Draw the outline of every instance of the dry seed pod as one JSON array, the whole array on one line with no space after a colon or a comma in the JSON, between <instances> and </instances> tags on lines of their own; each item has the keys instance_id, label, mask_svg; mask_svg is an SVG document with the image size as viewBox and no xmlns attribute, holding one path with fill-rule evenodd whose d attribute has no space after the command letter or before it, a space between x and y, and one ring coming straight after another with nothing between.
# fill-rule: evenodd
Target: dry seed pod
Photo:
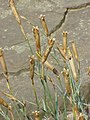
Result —
<instances>
[{"instance_id":1,"label":"dry seed pod","mask_svg":"<svg viewBox=\"0 0 90 120\"><path fill-rule=\"evenodd\" d=\"M32 29L36 43L36 48L38 53L42 52L41 51L40 40L39 29L37 25L36 27L34 26L33 25L33 29Z\"/></svg>"},{"instance_id":2,"label":"dry seed pod","mask_svg":"<svg viewBox=\"0 0 90 120\"><path fill-rule=\"evenodd\" d=\"M74 40L72 43L72 47L75 57L76 60L79 61L78 53L76 47Z\"/></svg>"},{"instance_id":3,"label":"dry seed pod","mask_svg":"<svg viewBox=\"0 0 90 120\"><path fill-rule=\"evenodd\" d=\"M66 90L69 95L71 94L71 91L69 79L69 74L68 69L67 71L65 67L63 70L63 75L65 80Z\"/></svg>"},{"instance_id":4,"label":"dry seed pod","mask_svg":"<svg viewBox=\"0 0 90 120\"><path fill-rule=\"evenodd\" d=\"M45 15L40 15L40 19L44 30L45 30L46 36L48 36L48 29L45 19Z\"/></svg>"},{"instance_id":5,"label":"dry seed pod","mask_svg":"<svg viewBox=\"0 0 90 120\"><path fill-rule=\"evenodd\" d=\"M8 73L6 64L3 53L2 49L0 47L0 62L2 66L3 72L4 70L5 77L8 78Z\"/></svg>"},{"instance_id":6,"label":"dry seed pod","mask_svg":"<svg viewBox=\"0 0 90 120\"><path fill-rule=\"evenodd\" d=\"M49 43L47 48L45 52L44 53L43 57L42 58L42 63L43 63L47 60L48 56L51 51L52 48L55 42L55 39L49 39Z\"/></svg>"},{"instance_id":7,"label":"dry seed pod","mask_svg":"<svg viewBox=\"0 0 90 120\"><path fill-rule=\"evenodd\" d=\"M63 52L63 47L58 47L57 45L57 48L64 59L67 60L67 57L64 51Z\"/></svg>"},{"instance_id":8,"label":"dry seed pod","mask_svg":"<svg viewBox=\"0 0 90 120\"><path fill-rule=\"evenodd\" d=\"M66 55L67 43L67 32L63 32L63 50Z\"/></svg>"},{"instance_id":9,"label":"dry seed pod","mask_svg":"<svg viewBox=\"0 0 90 120\"><path fill-rule=\"evenodd\" d=\"M77 120L85 120L84 115L81 113L80 112L79 119Z\"/></svg>"},{"instance_id":10,"label":"dry seed pod","mask_svg":"<svg viewBox=\"0 0 90 120\"><path fill-rule=\"evenodd\" d=\"M40 112L39 111L35 111L34 113L33 111L34 119L37 120L41 120L40 117Z\"/></svg>"},{"instance_id":11,"label":"dry seed pod","mask_svg":"<svg viewBox=\"0 0 90 120\"><path fill-rule=\"evenodd\" d=\"M68 48L68 58L70 65L73 75L73 77L77 83L77 80L78 82L77 75L74 62L72 54L70 50L70 48Z\"/></svg>"},{"instance_id":12,"label":"dry seed pod","mask_svg":"<svg viewBox=\"0 0 90 120\"><path fill-rule=\"evenodd\" d=\"M9 0L9 3L13 13L18 23L21 24L20 16L19 15L17 10L15 6L14 0Z\"/></svg>"},{"instance_id":13,"label":"dry seed pod","mask_svg":"<svg viewBox=\"0 0 90 120\"><path fill-rule=\"evenodd\" d=\"M7 108L9 110L11 118L13 119L11 120L14 120L13 112L12 111L12 107L9 105L8 104L5 100L0 97L0 104Z\"/></svg>"},{"instance_id":14,"label":"dry seed pod","mask_svg":"<svg viewBox=\"0 0 90 120\"><path fill-rule=\"evenodd\" d=\"M31 56L30 59L29 63L30 61L30 77L32 81L33 86L34 84L34 79L33 81L34 75L34 69L35 65L34 56Z\"/></svg>"},{"instance_id":15,"label":"dry seed pod","mask_svg":"<svg viewBox=\"0 0 90 120\"><path fill-rule=\"evenodd\" d=\"M0 104L7 108L8 110L12 110L11 107L12 106L9 106L7 102L3 99L0 97Z\"/></svg>"},{"instance_id":16,"label":"dry seed pod","mask_svg":"<svg viewBox=\"0 0 90 120\"><path fill-rule=\"evenodd\" d=\"M6 64L3 53L2 49L0 47L0 62L2 66L3 72L4 70L4 75L7 81L7 86L10 91L10 86L8 78L8 73Z\"/></svg>"},{"instance_id":17,"label":"dry seed pod","mask_svg":"<svg viewBox=\"0 0 90 120\"><path fill-rule=\"evenodd\" d=\"M77 104L75 102L74 108L74 112L77 118L79 116L79 112Z\"/></svg>"},{"instance_id":18,"label":"dry seed pod","mask_svg":"<svg viewBox=\"0 0 90 120\"><path fill-rule=\"evenodd\" d=\"M56 71L56 67L55 69L47 60L44 64L46 67L52 71L54 71L52 72L58 76L59 74L57 70Z\"/></svg>"}]
</instances>

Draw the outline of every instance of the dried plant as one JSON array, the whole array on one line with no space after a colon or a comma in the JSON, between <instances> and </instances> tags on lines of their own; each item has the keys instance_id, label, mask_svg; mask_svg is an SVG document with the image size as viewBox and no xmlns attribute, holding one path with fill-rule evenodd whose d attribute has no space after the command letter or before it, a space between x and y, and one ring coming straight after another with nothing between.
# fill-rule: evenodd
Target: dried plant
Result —
<instances>
[{"instance_id":1,"label":"dried plant","mask_svg":"<svg viewBox=\"0 0 90 120\"><path fill-rule=\"evenodd\" d=\"M55 120L60 120L61 115L62 113L62 120L67 120L68 118L67 106L66 102L69 101L73 115L74 120L87 120L85 116L86 113L84 108L84 104L82 98L82 96L80 96L80 87L79 76L78 78L80 71L80 63L77 50L76 45L74 41L70 44L72 47L72 49L69 48L71 47L67 44L68 40L67 38L68 36L67 32L63 32L63 41L62 45L56 44L55 40L52 36L49 36L49 33L47 24L44 15L40 15L40 20L43 28L45 32L44 36L45 35L47 47L46 47L44 52L42 51L41 50L42 47L40 43L40 35L39 28L38 26L34 26L31 22L29 22L27 18L23 16L20 16L15 5L14 0L9 0L9 3L13 13L25 38L30 48L30 53L31 55L29 61L29 66L30 78L32 82L32 86L34 91L36 102L37 107L37 111L33 112L34 118L36 120L41 120L40 114L40 110L43 110L44 114L44 117L47 119L52 116ZM27 21L27 23L32 24L33 26L33 31L35 42L36 48L36 52L35 54L31 48L31 47L25 31L22 25L21 18ZM52 65L51 63L47 61L48 57L52 54L51 52L52 48L53 48L55 57L55 59L59 64L60 62L56 54L55 53L56 48L53 47L58 47L57 48L58 50L61 55L62 59L64 59L64 64L62 67L62 73L60 70L57 66ZM26 120L30 117L27 116L26 109L26 103L22 102L16 97L11 93L10 94L6 92L2 92L2 94L9 98L12 102L14 102L18 104L19 108L22 112ZM10 89L10 84L8 78L8 72L5 60L2 49L0 47L0 62L2 66L3 71L6 78L7 82L8 89ZM35 76L39 77L38 78L38 83L40 80L43 87L43 97L40 99L37 95L37 93L35 83ZM0 104L6 108L7 108L10 113L12 120L14 120L13 111L12 113L12 108L4 99L0 98ZM60 104L59 97L62 97L64 109L61 113L59 106L60 107L59 102ZM52 84L53 88L53 95L52 97L52 92L48 83ZM63 87L61 78L62 78L63 77L65 85L65 90ZM52 73L51 77L48 73L47 69L49 69ZM53 75L54 77L53 72L55 75L55 81L52 79L54 79ZM88 75L90 72L89 67L88 69ZM61 77L61 72L63 76ZM59 85L57 82L57 81L60 83ZM53 45L55 44L57 45L55 46ZM74 55L72 54L73 52L74 54ZM48 43L47 41L48 39ZM76 61L76 65L75 63ZM78 65L78 69L77 67Z\"/></svg>"},{"instance_id":2,"label":"dried plant","mask_svg":"<svg viewBox=\"0 0 90 120\"><path fill-rule=\"evenodd\" d=\"M54 39L49 39L48 42L48 46L45 52L44 53L43 57L42 58L42 63L45 63L46 59L47 60L49 53L50 53L55 41Z\"/></svg>"},{"instance_id":3,"label":"dried plant","mask_svg":"<svg viewBox=\"0 0 90 120\"><path fill-rule=\"evenodd\" d=\"M41 120L40 117L40 112L39 111L35 111L34 113L33 111L34 119L37 120Z\"/></svg>"},{"instance_id":4,"label":"dried plant","mask_svg":"<svg viewBox=\"0 0 90 120\"><path fill-rule=\"evenodd\" d=\"M77 80L78 82L76 70L73 58L70 48L68 46L68 58L71 69L72 70L73 76L77 83Z\"/></svg>"},{"instance_id":5,"label":"dried plant","mask_svg":"<svg viewBox=\"0 0 90 120\"><path fill-rule=\"evenodd\" d=\"M76 58L77 62L79 61L79 57L78 54L75 43L73 40L72 45L72 46L75 58Z\"/></svg>"},{"instance_id":6,"label":"dried plant","mask_svg":"<svg viewBox=\"0 0 90 120\"><path fill-rule=\"evenodd\" d=\"M41 13L40 18L42 25L42 26L45 31L47 37L49 33L48 30L48 29L45 19L45 15L42 15Z\"/></svg>"},{"instance_id":7,"label":"dried plant","mask_svg":"<svg viewBox=\"0 0 90 120\"><path fill-rule=\"evenodd\" d=\"M34 71L35 63L34 56L31 56L29 61L30 63L30 77L32 81L33 86L34 84Z\"/></svg>"},{"instance_id":8,"label":"dried plant","mask_svg":"<svg viewBox=\"0 0 90 120\"><path fill-rule=\"evenodd\" d=\"M67 49L67 32L63 32L63 50L66 55Z\"/></svg>"},{"instance_id":9,"label":"dried plant","mask_svg":"<svg viewBox=\"0 0 90 120\"><path fill-rule=\"evenodd\" d=\"M5 100L0 97L0 105L2 105L6 108L7 108L10 114L12 120L14 120L13 111L12 113L12 108Z\"/></svg>"},{"instance_id":10,"label":"dried plant","mask_svg":"<svg viewBox=\"0 0 90 120\"><path fill-rule=\"evenodd\" d=\"M36 43L36 49L39 54L41 53L41 49L40 40L39 30L38 26L35 27L34 25L32 30L34 34L34 36Z\"/></svg>"},{"instance_id":11,"label":"dried plant","mask_svg":"<svg viewBox=\"0 0 90 120\"><path fill-rule=\"evenodd\" d=\"M63 72L63 74L65 81L66 88L67 94L71 95L69 94L71 94L71 90L69 78L69 71L65 69L67 68L64 68L62 74Z\"/></svg>"},{"instance_id":12,"label":"dried plant","mask_svg":"<svg viewBox=\"0 0 90 120\"><path fill-rule=\"evenodd\" d=\"M5 60L2 49L0 47L0 61L4 74L5 77L7 82L7 86L10 91L9 77L9 76L6 64Z\"/></svg>"}]
</instances>

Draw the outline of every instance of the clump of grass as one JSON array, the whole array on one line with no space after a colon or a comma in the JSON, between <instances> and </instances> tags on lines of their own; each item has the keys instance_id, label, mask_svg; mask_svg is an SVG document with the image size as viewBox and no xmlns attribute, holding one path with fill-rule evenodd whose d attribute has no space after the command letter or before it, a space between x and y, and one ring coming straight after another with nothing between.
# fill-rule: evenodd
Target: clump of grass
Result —
<instances>
[{"instance_id":1,"label":"clump of grass","mask_svg":"<svg viewBox=\"0 0 90 120\"><path fill-rule=\"evenodd\" d=\"M44 113L44 117L45 119L49 119L50 117L56 120L68 120L67 101L69 102L71 109L72 114L73 116L73 120L88 120L87 114L85 110L85 104L80 93L80 78L79 80L80 74L80 62L75 42L74 41L69 44L68 46L68 40L67 38L68 34L67 32L63 32L63 44L61 45L57 44L57 41L52 36L51 34L49 37L49 30L44 15L40 15L40 20L45 33L46 42L47 46L44 52L41 48L41 42L39 30L39 27L34 25L28 21L26 17L22 16L20 16L15 6L14 0L10 0L9 2L13 13L19 25L20 29L24 36L29 46L30 50L30 56L31 54L29 61L30 73L30 77L35 96L37 106L36 111L33 112L34 118L36 120L41 120L40 113L41 109ZM26 103L24 100L23 102L13 95L10 85L8 77L8 72L4 56L1 47L0 49L0 62L2 66L5 77L7 81L7 86L10 92L11 93L3 92L2 93L2 94L9 98L12 102L12 106L13 106L14 102L15 102L19 109L19 112L17 111L18 116L20 120L22 120L20 112L24 116L25 120L29 120L33 118L28 116L26 110ZM36 49L36 53L33 53L31 46L27 37L24 29L22 25L20 17L24 19L29 23L33 25L33 32L35 41ZM56 57L56 52L58 53L63 60L63 62L62 71L61 71L55 66L51 64L48 60L51 55L52 50L54 50L54 52L52 58L57 61L56 62L60 64L60 62L57 56ZM35 83L35 75L39 76L38 77L38 81L40 80L41 83L43 88L44 93L43 98L39 98L37 94ZM9 112L11 116L11 119L14 120L14 116L12 111L13 107L11 107L4 99L0 98L0 104L6 108ZM9 115L6 116L5 112L4 112L1 107L0 112L0 113L5 119L6 120L10 120L10 119ZM61 104L59 100L62 95L62 97L64 109L62 112L60 109L60 104ZM49 84L48 85L49 81L53 87L53 95L52 93ZM47 72L46 67L51 73L52 71L52 76L50 76ZM63 88L62 81L64 78L65 88L66 89ZM55 81L54 83L53 77L55 74ZM88 75L90 72L89 67L88 69ZM60 84L56 84L58 80ZM36 66L35 62L36 63L37 61L38 65ZM61 76L63 76L63 78L61 81ZM17 108L14 105L14 107L16 110ZM34 68L36 67L37 69Z\"/></svg>"}]
</instances>

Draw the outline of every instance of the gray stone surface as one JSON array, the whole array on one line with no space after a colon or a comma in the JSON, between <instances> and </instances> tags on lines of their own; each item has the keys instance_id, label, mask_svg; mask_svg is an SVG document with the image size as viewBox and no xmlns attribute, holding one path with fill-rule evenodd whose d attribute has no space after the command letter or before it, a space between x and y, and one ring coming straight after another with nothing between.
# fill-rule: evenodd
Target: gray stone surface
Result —
<instances>
[{"instance_id":1,"label":"gray stone surface","mask_svg":"<svg viewBox=\"0 0 90 120\"><path fill-rule=\"evenodd\" d=\"M61 33L64 31L68 31L68 45L70 41L75 40L79 52L81 64L81 81L85 89L83 89L84 96L87 97L87 98L90 103L90 76L87 75L86 69L90 64L90 12L90 0L42 0L15 0L15 3L20 15L27 17L29 21L35 25L38 25L40 29L41 33L39 34L43 37L41 37L42 45L46 45L46 38L43 34L43 30L39 19L40 14L44 14L46 17L46 21L49 28L50 33L55 37L58 42L62 43L62 37ZM31 54L28 47L27 43L26 43L24 38L14 17L7 1L0 0L0 47L2 47L4 52L4 53L9 73L10 71L10 82L14 92L18 97L22 98L22 96L29 101L30 100L32 101L34 97L30 79L29 78L28 64L27 59L28 61L28 56ZM27 24L27 22L23 20L22 19L22 23L24 27L28 37L30 43L32 47L33 51L35 51L35 43L32 32L32 25ZM3 88L4 91L7 90L5 80L2 74L2 69L0 65L0 90ZM41 96L41 92L40 90L41 86L37 79L36 83L38 94L39 92L39 96Z\"/></svg>"}]
</instances>

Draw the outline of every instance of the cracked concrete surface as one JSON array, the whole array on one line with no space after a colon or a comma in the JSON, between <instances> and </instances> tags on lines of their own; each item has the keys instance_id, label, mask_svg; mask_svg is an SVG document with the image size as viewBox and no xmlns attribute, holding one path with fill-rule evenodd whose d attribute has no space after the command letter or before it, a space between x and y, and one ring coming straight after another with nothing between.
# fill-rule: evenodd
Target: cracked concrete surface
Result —
<instances>
[{"instance_id":1,"label":"cracked concrete surface","mask_svg":"<svg viewBox=\"0 0 90 120\"><path fill-rule=\"evenodd\" d=\"M42 14L46 15L46 20L49 28L50 34L51 34L61 43L62 39L61 35L62 31L68 31L69 35L68 36L68 42L75 40L77 45L78 50L80 55L81 65L81 80L84 86L86 86L85 89L88 87L85 98L88 94L88 101L90 102L90 96L88 93L90 92L90 78L87 74L86 72L86 68L90 65L90 18L90 0L62 0L43 0L43 3L42 0L15 0L15 3L17 7L20 14L28 18L29 21L34 24L39 26L39 27L42 33L43 31L39 18L40 14ZM10 73L10 81L15 93L17 91L18 96L23 96L28 100L35 97L34 96L30 94L31 92L31 85L28 84L29 81L31 83L29 79L29 72L28 63L27 61L30 54L29 50L23 36L15 19L10 8L9 7L8 1L6 1L0 0L0 47L2 47L3 48L6 61L9 73ZM32 31L32 26L27 24L26 21L22 20L23 25L27 34L30 44L35 52L35 48ZM2 88L6 90L4 77L3 76L1 66L0 67L0 88ZM45 43L45 37L41 32L42 38L42 45L46 44ZM40 85L37 81L36 83L37 87L37 88L39 92ZM28 99L29 94L32 96ZM21 92L24 91L23 93Z\"/></svg>"}]
</instances>

